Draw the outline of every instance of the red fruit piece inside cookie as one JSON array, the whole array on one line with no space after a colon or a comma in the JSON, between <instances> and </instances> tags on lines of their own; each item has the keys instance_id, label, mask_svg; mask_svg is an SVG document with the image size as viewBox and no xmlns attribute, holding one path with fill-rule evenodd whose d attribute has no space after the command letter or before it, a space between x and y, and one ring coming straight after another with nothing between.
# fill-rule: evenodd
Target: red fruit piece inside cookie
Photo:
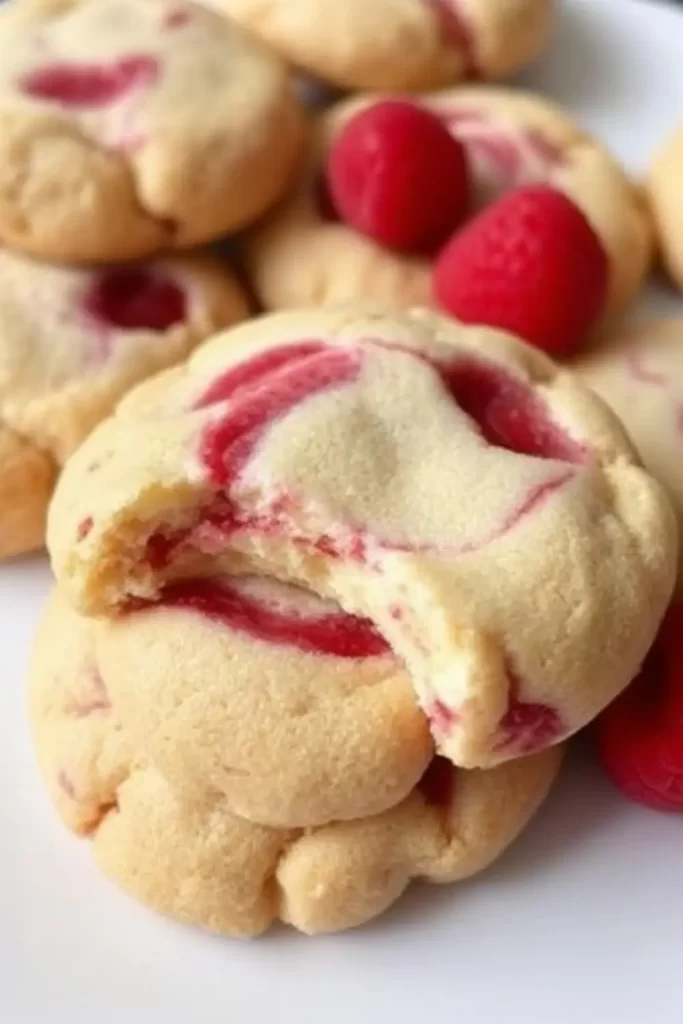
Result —
<instances>
[{"instance_id":1,"label":"red fruit piece inside cookie","mask_svg":"<svg viewBox=\"0 0 683 1024\"><path fill-rule=\"evenodd\" d=\"M638 677L624 693L602 713L596 724L597 748L600 759L609 776L618 788L634 801L660 810L683 811L683 604L677 602L670 609Z\"/></svg>"},{"instance_id":2,"label":"red fruit piece inside cookie","mask_svg":"<svg viewBox=\"0 0 683 1024\"><path fill-rule=\"evenodd\" d=\"M352 118L342 130L330 151L327 168L327 180L331 201L338 213L355 229L387 247L418 252L433 250L448 237L466 215L470 193L466 154L462 144L452 136L440 120L426 110L406 101L388 100L373 105Z\"/></svg>"},{"instance_id":3,"label":"red fruit piece inside cookie","mask_svg":"<svg viewBox=\"0 0 683 1024\"><path fill-rule=\"evenodd\" d=\"M68 107L95 108L112 104L133 90L151 85L157 78L160 68L157 60L149 55L131 55L110 63L72 63L62 62L49 64L26 74L19 83L22 91L33 98L46 100Z\"/></svg>"},{"instance_id":4,"label":"red fruit piece inside cookie","mask_svg":"<svg viewBox=\"0 0 683 1024\"><path fill-rule=\"evenodd\" d=\"M439 304L449 313L468 324L482 324L507 330L555 356L567 356L577 351L604 308L608 289L609 266L605 250L583 213L561 192L538 184L509 192L468 223L443 249L434 269L434 293Z\"/></svg>"},{"instance_id":5,"label":"red fruit piece inside cookie","mask_svg":"<svg viewBox=\"0 0 683 1024\"><path fill-rule=\"evenodd\" d=\"M82 299L83 306L88 316L108 326L126 330L144 329L163 332L186 318L186 294L174 281L158 272L136 268L132 269L113 269L96 275Z\"/></svg>"}]
</instances>

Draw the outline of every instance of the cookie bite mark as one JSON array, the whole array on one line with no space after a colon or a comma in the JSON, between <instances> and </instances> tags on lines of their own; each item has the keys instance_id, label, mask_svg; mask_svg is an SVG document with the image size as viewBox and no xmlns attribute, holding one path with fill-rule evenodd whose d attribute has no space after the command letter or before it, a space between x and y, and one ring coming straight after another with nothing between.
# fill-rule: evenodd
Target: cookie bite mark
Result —
<instances>
[{"instance_id":1,"label":"cookie bite mark","mask_svg":"<svg viewBox=\"0 0 683 1024\"><path fill-rule=\"evenodd\" d=\"M510 694L508 708L499 724L493 746L494 751L510 756L525 756L539 751L556 743L568 732L558 712L549 705L538 702L525 702L519 698L519 680L510 672Z\"/></svg>"},{"instance_id":2,"label":"cookie bite mark","mask_svg":"<svg viewBox=\"0 0 683 1024\"><path fill-rule=\"evenodd\" d=\"M437 754L431 761L419 782L417 788L428 805L437 808L446 809L450 807L452 803L456 784L456 767L446 758Z\"/></svg>"},{"instance_id":3,"label":"cookie bite mark","mask_svg":"<svg viewBox=\"0 0 683 1024\"><path fill-rule=\"evenodd\" d=\"M137 268L110 269L95 275L81 299L81 307L90 320L107 329L165 331L187 319L187 297L185 292L174 280L160 272Z\"/></svg>"},{"instance_id":4,"label":"cookie bite mark","mask_svg":"<svg viewBox=\"0 0 683 1024\"><path fill-rule=\"evenodd\" d=\"M69 108L92 109L102 108L116 103L135 91L146 89L157 81L160 73L160 63L152 55L140 54L127 56L110 63L87 63L55 62L36 69L23 76L18 83L21 91L27 96Z\"/></svg>"},{"instance_id":5,"label":"cookie bite mark","mask_svg":"<svg viewBox=\"0 0 683 1024\"><path fill-rule=\"evenodd\" d=\"M352 659L384 656L389 653L389 647L370 621L337 610L332 611L326 603L309 592L292 585L250 578L237 579L232 581L203 579L181 580L166 587L155 604L192 611L227 625L230 629L245 633L259 640L278 645L285 644L309 653Z\"/></svg>"},{"instance_id":6,"label":"cookie bite mark","mask_svg":"<svg viewBox=\"0 0 683 1024\"><path fill-rule=\"evenodd\" d=\"M422 0L433 11L438 20L442 38L446 44L459 52L463 60L465 78L473 80L480 77L473 30L464 15L461 4L456 0Z\"/></svg>"}]
</instances>

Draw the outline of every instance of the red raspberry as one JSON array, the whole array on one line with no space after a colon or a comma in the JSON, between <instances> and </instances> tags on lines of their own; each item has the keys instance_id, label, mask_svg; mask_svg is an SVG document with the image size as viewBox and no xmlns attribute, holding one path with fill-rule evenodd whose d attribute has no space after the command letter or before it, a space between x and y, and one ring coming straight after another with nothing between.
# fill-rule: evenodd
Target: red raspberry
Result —
<instances>
[{"instance_id":1,"label":"red raspberry","mask_svg":"<svg viewBox=\"0 0 683 1024\"><path fill-rule=\"evenodd\" d=\"M594 324L605 305L609 271L606 251L584 215L564 194L546 186L536 185L512 190L468 223L445 247L438 258L434 273L434 297L447 312L466 323L482 324L507 330L555 356L567 356L577 351L588 329Z\"/></svg>"},{"instance_id":2,"label":"red raspberry","mask_svg":"<svg viewBox=\"0 0 683 1024\"><path fill-rule=\"evenodd\" d=\"M683 811L683 604L675 603L669 610L657 638L646 659L640 674L627 690L605 710L596 723L597 751L606 772L617 787L635 801L660 810Z\"/></svg>"},{"instance_id":3,"label":"red raspberry","mask_svg":"<svg viewBox=\"0 0 683 1024\"><path fill-rule=\"evenodd\" d=\"M327 165L327 180L330 197L339 215L357 230L387 247L418 252L434 250L447 239L466 214L469 200L469 179L465 149L433 114L407 101L386 100L365 109L347 123L331 148Z\"/></svg>"}]
</instances>

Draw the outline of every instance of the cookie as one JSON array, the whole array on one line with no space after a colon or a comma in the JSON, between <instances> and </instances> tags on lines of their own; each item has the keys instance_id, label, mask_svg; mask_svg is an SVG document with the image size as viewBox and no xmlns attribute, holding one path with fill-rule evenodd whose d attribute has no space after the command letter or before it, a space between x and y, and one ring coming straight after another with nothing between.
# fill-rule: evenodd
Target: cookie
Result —
<instances>
[{"instance_id":1,"label":"cookie","mask_svg":"<svg viewBox=\"0 0 683 1024\"><path fill-rule=\"evenodd\" d=\"M648 181L648 194L655 222L662 258L670 277L679 288L683 290L683 200L680 193L680 182L683 171L683 126L669 137L656 155L649 172Z\"/></svg>"},{"instance_id":2,"label":"cookie","mask_svg":"<svg viewBox=\"0 0 683 1024\"><path fill-rule=\"evenodd\" d=\"M609 257L610 276L607 312L626 303L640 288L653 256L650 218L638 192L600 143L586 135L560 108L536 96L507 89L473 86L424 96L419 101L438 116L465 146L478 207L484 205L508 189L534 182L546 183L565 193L587 217ZM297 191L248 240L246 256L253 283L265 309L297 308L313 303L376 301L399 307L433 303L431 258L394 252L361 235L337 218L326 196L323 182L324 166L331 144L350 117L376 100L366 97L340 103L320 118L316 147Z\"/></svg>"},{"instance_id":3,"label":"cookie","mask_svg":"<svg viewBox=\"0 0 683 1024\"><path fill-rule=\"evenodd\" d=\"M385 642L368 621L342 613L338 607L294 586L256 577L236 577L231 580L180 580L166 589L161 603L101 625L98 658L125 730L176 788L201 792L208 787L225 795L226 806L234 813L260 823L282 827L315 825L373 815L403 800L419 780L434 752L426 719L417 706L408 674L396 661Z\"/></svg>"},{"instance_id":4,"label":"cookie","mask_svg":"<svg viewBox=\"0 0 683 1024\"><path fill-rule=\"evenodd\" d=\"M0 249L0 558L43 545L46 509L58 470L67 457L134 383L186 357L193 347L219 328L233 324L249 315L246 301L232 273L216 261L196 256L88 270L51 266Z\"/></svg>"},{"instance_id":5,"label":"cookie","mask_svg":"<svg viewBox=\"0 0 683 1024\"><path fill-rule=\"evenodd\" d=\"M322 13L318 0L271 0L266 5L260 0L204 0L210 6L241 22L293 65L318 78L345 89L397 89L416 90L434 88L470 78L500 78L521 67L539 52L548 36L552 18L552 0L406 0L349 0L342 4L327 4Z\"/></svg>"},{"instance_id":6,"label":"cookie","mask_svg":"<svg viewBox=\"0 0 683 1024\"><path fill-rule=\"evenodd\" d=\"M279 917L306 933L334 931L359 925L383 911L398 898L414 877L442 883L465 879L490 864L519 833L545 797L556 775L562 751L558 748L488 771L456 771L439 757L433 760L413 791L398 805L368 818L304 829L277 829L250 823L232 813L225 798L210 787L188 794L173 787L130 738L119 722L117 696L110 690L108 674L99 659L93 624L77 616L59 594L53 596L37 635L30 680L30 708L36 746L45 782L63 820L73 830L91 837L95 858L104 872L142 902L184 922L233 936L258 935ZM277 790L279 778L270 781Z\"/></svg>"},{"instance_id":7,"label":"cookie","mask_svg":"<svg viewBox=\"0 0 683 1024\"><path fill-rule=\"evenodd\" d=\"M424 310L392 314L359 306L268 316L213 338L178 369L130 394L115 415L70 459L51 505L48 533L54 571L79 610L110 617L133 604L160 599L167 584L181 577L257 574L297 583L371 621L407 666L439 751L463 767L490 766L558 742L593 718L634 676L658 626L672 590L677 537L673 514L664 493L642 468L616 418L571 375L507 334L463 326Z\"/></svg>"},{"instance_id":8,"label":"cookie","mask_svg":"<svg viewBox=\"0 0 683 1024\"><path fill-rule=\"evenodd\" d=\"M0 10L0 237L0 241L39 257L59 261L118 261L202 243L246 225L279 198L289 182L302 149L302 115L283 65L242 29L201 6L178 0L17 0Z\"/></svg>"},{"instance_id":9,"label":"cookie","mask_svg":"<svg viewBox=\"0 0 683 1024\"><path fill-rule=\"evenodd\" d=\"M598 348L576 364L576 368L585 380L613 409L623 422L636 445L648 469L669 492L679 522L679 531L683 531L683 467L681 463L681 446L683 442L683 318L646 322L612 332ZM683 577L679 568L679 587Z\"/></svg>"}]
</instances>

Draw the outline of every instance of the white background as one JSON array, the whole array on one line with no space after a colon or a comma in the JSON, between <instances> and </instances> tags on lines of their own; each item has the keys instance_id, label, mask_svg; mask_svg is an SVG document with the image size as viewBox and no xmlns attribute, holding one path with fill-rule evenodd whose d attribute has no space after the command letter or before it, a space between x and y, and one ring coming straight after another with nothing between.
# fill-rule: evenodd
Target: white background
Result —
<instances>
[{"instance_id":1,"label":"white background","mask_svg":"<svg viewBox=\"0 0 683 1024\"><path fill-rule=\"evenodd\" d=\"M497 866L469 884L445 888L416 887L391 913L359 931L311 940L280 929L253 943L220 941L167 922L138 907L94 872L86 845L69 837L56 822L38 783L26 731L22 687L30 634L49 585L45 560L38 558L0 568L0 1024L80 1024L87 1021L178 1024L190 1021L259 1024L266 1021L341 1024L421 1022L432 1014L454 1024L672 1024L683 1021L683 817L666 817L631 806L612 791L583 750L576 751L552 798L523 838ZM531 78L601 133L634 171L642 171L653 148L683 114L683 15L668 7L615 0L567 3L555 46ZM660 295L649 298L649 308L676 304Z\"/></svg>"}]
</instances>

